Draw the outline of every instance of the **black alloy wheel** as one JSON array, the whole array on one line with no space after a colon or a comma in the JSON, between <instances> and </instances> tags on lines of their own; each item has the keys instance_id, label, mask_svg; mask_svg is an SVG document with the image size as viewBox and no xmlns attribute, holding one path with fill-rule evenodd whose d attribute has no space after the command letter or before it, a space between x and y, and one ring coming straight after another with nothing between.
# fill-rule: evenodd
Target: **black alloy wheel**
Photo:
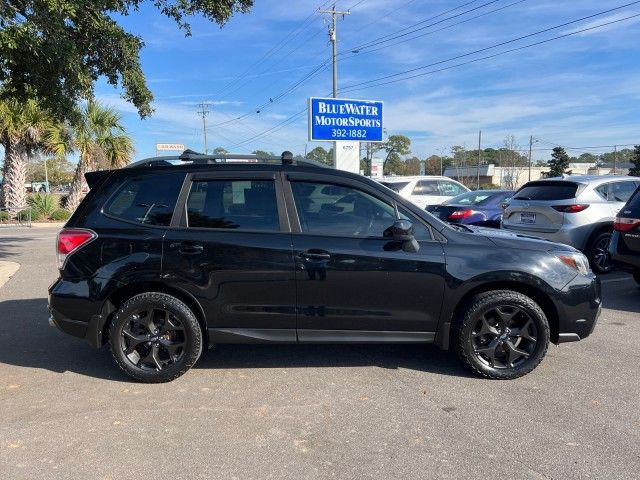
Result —
<instances>
[{"instance_id":1,"label":"black alloy wheel","mask_svg":"<svg viewBox=\"0 0 640 480\"><path fill-rule=\"evenodd\" d=\"M493 368L502 369L515 367L522 364L531 356L535 349L538 333L534 322L524 310L516 306L510 305L504 305L489 310L478 319L472 332L474 353L478 359Z\"/></svg>"},{"instance_id":2,"label":"black alloy wheel","mask_svg":"<svg viewBox=\"0 0 640 480\"><path fill-rule=\"evenodd\" d=\"M134 296L123 304L112 319L109 331L109 339L113 358L122 370L131 377L139 381L153 383L170 381L184 374L198 359L202 351L203 337L201 328L193 312L180 300L170 295L156 292L151 292Z\"/></svg>"},{"instance_id":3,"label":"black alloy wheel","mask_svg":"<svg viewBox=\"0 0 640 480\"><path fill-rule=\"evenodd\" d=\"M481 376L494 379L514 379L531 372L542 360L547 350L550 337L550 329L546 316L538 304L531 298L521 293L508 290L495 290L481 293L471 298L459 312L454 322L452 332L453 347L465 365Z\"/></svg>"},{"instance_id":4,"label":"black alloy wheel","mask_svg":"<svg viewBox=\"0 0 640 480\"><path fill-rule=\"evenodd\" d=\"M185 339L184 328L179 320L170 312L163 308L151 308L137 311L131 314L121 332L122 338L120 345L124 354L131 363L138 368L159 371L181 360L184 355Z\"/></svg>"},{"instance_id":5,"label":"black alloy wheel","mask_svg":"<svg viewBox=\"0 0 640 480\"><path fill-rule=\"evenodd\" d=\"M591 264L594 271L601 274L610 272L615 268L609 252L609 247L612 235L608 232L604 232L597 236L592 243L589 253Z\"/></svg>"}]
</instances>

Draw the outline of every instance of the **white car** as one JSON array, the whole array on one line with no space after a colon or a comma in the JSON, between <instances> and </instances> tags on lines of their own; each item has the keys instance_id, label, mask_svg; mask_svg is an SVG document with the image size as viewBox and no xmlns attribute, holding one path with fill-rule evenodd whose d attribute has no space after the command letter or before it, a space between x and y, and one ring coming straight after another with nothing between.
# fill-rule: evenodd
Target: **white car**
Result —
<instances>
[{"instance_id":1,"label":"white car","mask_svg":"<svg viewBox=\"0 0 640 480\"><path fill-rule=\"evenodd\" d=\"M460 183L447 177L439 176L393 176L391 177L383 177L378 181L383 185L391 189L420 207L424 209L429 205L438 205L460 194L470 191L467 187Z\"/></svg>"}]
</instances>

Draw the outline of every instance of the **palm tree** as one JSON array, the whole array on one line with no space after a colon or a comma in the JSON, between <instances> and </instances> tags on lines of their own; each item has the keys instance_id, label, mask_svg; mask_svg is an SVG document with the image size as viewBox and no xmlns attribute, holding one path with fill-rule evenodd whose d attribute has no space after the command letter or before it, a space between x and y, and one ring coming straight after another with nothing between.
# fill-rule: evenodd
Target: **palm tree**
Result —
<instances>
[{"instance_id":1,"label":"palm tree","mask_svg":"<svg viewBox=\"0 0 640 480\"><path fill-rule=\"evenodd\" d=\"M62 157L73 150L79 154L79 158L74 177L66 203L66 208L72 211L76 209L82 198L82 192L85 185L85 173L100 168L119 168L129 163L133 155L133 142L121 122L121 116L111 108L105 107L94 101L89 101L79 111L78 119L74 124L51 129L48 134L48 142L51 146L53 152Z\"/></svg>"},{"instance_id":2,"label":"palm tree","mask_svg":"<svg viewBox=\"0 0 640 480\"><path fill-rule=\"evenodd\" d=\"M24 188L28 159L37 151L44 148L44 133L50 128L52 121L50 117L35 101L19 102L13 99L0 101L0 144L4 147L5 155L3 170L3 182L1 202L9 211L12 216L26 204L26 193Z\"/></svg>"}]
</instances>

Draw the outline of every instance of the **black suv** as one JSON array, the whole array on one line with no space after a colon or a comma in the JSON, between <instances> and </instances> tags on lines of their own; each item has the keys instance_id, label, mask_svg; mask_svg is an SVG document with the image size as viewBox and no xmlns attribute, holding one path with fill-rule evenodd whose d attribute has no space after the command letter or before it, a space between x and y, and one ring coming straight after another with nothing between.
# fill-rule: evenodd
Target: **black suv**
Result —
<instances>
[{"instance_id":1,"label":"black suv","mask_svg":"<svg viewBox=\"0 0 640 480\"><path fill-rule=\"evenodd\" d=\"M640 189L637 189L633 195L615 218L613 227L614 231L609 246L609 251L611 258L617 266L632 273L635 281L640 285Z\"/></svg>"},{"instance_id":2,"label":"black suv","mask_svg":"<svg viewBox=\"0 0 640 480\"><path fill-rule=\"evenodd\" d=\"M205 156L188 151L180 156L149 159L119 170L86 174L91 190L59 235L57 247L60 277L48 290L52 324L98 348L108 342L116 363L132 378L149 383L173 380L193 366L205 348L224 343L434 343L442 349L454 349L465 364L484 378L511 379L528 373L540 363L549 344L580 340L592 332L601 307L600 285L583 254L568 246L505 232L445 224L382 185L364 177L306 162L294 162L287 151L281 157Z\"/></svg>"}]
</instances>

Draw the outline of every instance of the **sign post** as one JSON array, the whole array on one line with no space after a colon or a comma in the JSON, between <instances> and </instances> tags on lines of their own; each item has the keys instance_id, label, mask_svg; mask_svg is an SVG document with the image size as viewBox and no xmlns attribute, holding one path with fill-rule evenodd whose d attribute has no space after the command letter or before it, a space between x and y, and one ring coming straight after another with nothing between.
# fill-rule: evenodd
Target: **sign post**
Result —
<instances>
[{"instance_id":1,"label":"sign post","mask_svg":"<svg viewBox=\"0 0 640 480\"><path fill-rule=\"evenodd\" d=\"M359 163L359 141L376 143L383 142L383 101L360 100L336 98L321 98L311 97L309 101L309 141L335 141L334 156L336 168L356 173L360 172Z\"/></svg>"}]
</instances>

